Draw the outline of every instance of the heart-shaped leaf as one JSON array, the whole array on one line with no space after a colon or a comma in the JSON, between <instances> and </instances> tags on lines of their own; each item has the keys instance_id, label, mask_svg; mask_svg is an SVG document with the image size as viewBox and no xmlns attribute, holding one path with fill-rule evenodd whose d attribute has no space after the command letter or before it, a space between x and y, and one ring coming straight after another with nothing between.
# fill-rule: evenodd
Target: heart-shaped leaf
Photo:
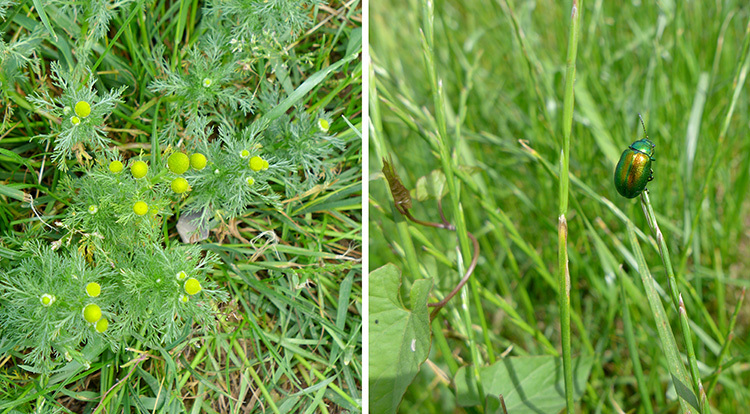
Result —
<instances>
[{"instance_id":1,"label":"heart-shaped leaf","mask_svg":"<svg viewBox=\"0 0 750 414\"><path fill-rule=\"evenodd\" d=\"M407 387L411 384L428 355L430 348L430 329L427 302L432 284L432 280L418 280L413 283L410 292L410 308L405 307L400 296L401 277L400 270L394 265L388 264L370 273L369 280L369 407L372 414L396 412Z\"/></svg>"}]
</instances>

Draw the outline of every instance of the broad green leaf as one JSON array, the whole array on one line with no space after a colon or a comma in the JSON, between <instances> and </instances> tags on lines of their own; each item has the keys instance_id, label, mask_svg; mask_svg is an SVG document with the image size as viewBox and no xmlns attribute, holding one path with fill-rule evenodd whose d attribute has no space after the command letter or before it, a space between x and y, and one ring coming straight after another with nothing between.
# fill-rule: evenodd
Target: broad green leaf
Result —
<instances>
[{"instance_id":1,"label":"broad green leaf","mask_svg":"<svg viewBox=\"0 0 750 414\"><path fill-rule=\"evenodd\" d=\"M558 413L565 407L564 385L562 359L554 356L531 356L529 357L513 357L502 359L491 365L479 368L480 378L485 394L494 398L502 396L508 412L512 414L535 413ZM458 404L462 406L475 406L481 403L472 376L472 370L465 366L458 370L455 377L456 391ZM573 359L574 398L578 400L583 392L592 367L593 357L579 357ZM498 410L493 412L502 413L502 408ZM496 407L495 403L489 405Z\"/></svg>"},{"instance_id":2,"label":"broad green leaf","mask_svg":"<svg viewBox=\"0 0 750 414\"><path fill-rule=\"evenodd\" d=\"M401 277L400 270L394 265L388 264L369 273L369 411L374 414L396 412L406 389L413 380L427 357L430 349L430 340L429 315L427 306L428 296L432 286L432 281L423 279L413 282L410 292L410 308L405 307L400 296Z\"/></svg>"},{"instance_id":3,"label":"broad green leaf","mask_svg":"<svg viewBox=\"0 0 750 414\"><path fill-rule=\"evenodd\" d=\"M417 200L422 201L433 199L440 200L447 194L448 190L446 183L446 178L444 174L441 170L433 170L430 174L419 178L416 184L416 196Z\"/></svg>"}]
</instances>

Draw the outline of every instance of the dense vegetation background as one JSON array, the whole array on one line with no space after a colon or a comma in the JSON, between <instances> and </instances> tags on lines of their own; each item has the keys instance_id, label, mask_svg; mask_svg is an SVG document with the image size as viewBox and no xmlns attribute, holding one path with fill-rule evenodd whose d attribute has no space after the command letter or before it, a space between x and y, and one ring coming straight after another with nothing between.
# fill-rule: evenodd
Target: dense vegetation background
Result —
<instances>
[{"instance_id":1,"label":"dense vegetation background","mask_svg":"<svg viewBox=\"0 0 750 414\"><path fill-rule=\"evenodd\" d=\"M361 109L361 3L303 0L253 1L0 1L0 6L0 237L0 272L3 297L0 301L0 409L4 412L340 412L361 410ZM84 327L79 311L69 317L81 326L70 354L22 340L50 331L43 304L29 290L70 284L60 279L70 266L79 266L84 275L131 281L135 290L169 264L184 259L198 263L204 293L194 297L180 296L195 312L164 320L159 295L110 298L133 312L154 313L153 321L125 326L126 312L114 313L103 348L93 327ZM84 195L110 201L107 191L118 186L107 166L112 159L148 161L149 177L133 181L129 168L115 176L142 193L144 179L155 189L154 207L141 221L131 202L107 211L92 204L81 211ZM193 190L179 196L170 190L165 158L176 151L206 153L210 165L243 158L242 169L186 173ZM212 230L195 248L182 245L176 224L195 205ZM214 179L250 172L240 148L263 152L272 169L238 183ZM77 120L68 106L80 99L91 103L91 117ZM112 218L94 223L117 244L93 242L90 217ZM111 253L117 262L140 263L131 273L107 270ZM206 322L176 330L174 324L198 320ZM33 310L25 315L10 313L25 306ZM21 279L30 289L15 290ZM108 300L104 281L101 300ZM58 294L57 305L67 300Z\"/></svg>"},{"instance_id":2,"label":"dense vegetation background","mask_svg":"<svg viewBox=\"0 0 750 414\"><path fill-rule=\"evenodd\" d=\"M593 366L580 401L581 412L674 412L679 410L663 350L626 229L628 220L635 224L648 266L657 282L681 356L687 355L676 307L668 292L666 271L638 199L621 198L613 184L613 171L623 149L644 134L637 116L642 113L650 139L655 143L654 180L648 184L650 198L668 246L685 306L700 374L714 412L742 412L749 405L750 306L737 307L750 270L750 180L750 102L747 83L750 10L746 2L625 2L577 1L580 18L570 150L570 203L567 216L572 310L572 355L593 357ZM467 286L440 311L431 325L432 344L429 355L401 403L402 412L479 412L477 407L458 408L454 386L459 367L486 366L505 356L560 355L560 317L557 298L559 192L558 178L563 132L563 100L572 1L434 1L434 21L428 17L423 1L383 1L371 3L370 32L372 60L370 167L370 235L385 235L370 238L370 271L392 261L404 271L403 295L416 279L433 278L432 302L444 298L458 282L470 260L454 232L413 224L396 211L386 180L378 173L388 157L407 189L416 189L418 179L436 170L456 177L459 211L448 193L441 204L447 221L476 235L481 249L477 266ZM441 213L435 199L415 200L411 212L417 219L441 223ZM432 26L435 41L426 40ZM434 63L436 78L428 75Z\"/></svg>"}]
</instances>

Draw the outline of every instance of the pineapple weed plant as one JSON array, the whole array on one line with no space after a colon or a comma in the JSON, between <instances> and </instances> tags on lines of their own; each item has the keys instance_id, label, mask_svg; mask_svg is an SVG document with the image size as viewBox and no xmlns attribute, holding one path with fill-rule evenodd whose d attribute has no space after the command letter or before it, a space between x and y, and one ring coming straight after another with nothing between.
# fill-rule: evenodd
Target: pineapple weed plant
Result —
<instances>
[{"instance_id":1,"label":"pineapple weed plant","mask_svg":"<svg viewBox=\"0 0 750 414\"><path fill-rule=\"evenodd\" d=\"M248 0L210 1L184 13L199 21L193 41L186 48L158 46L151 48L152 79L149 83L105 88L96 72L107 64L106 54L121 46L108 38L123 33L110 26L112 18L126 19L126 25L146 10L163 10L170 5L144 1L55 1L42 3L0 0L0 57L0 97L3 102L2 134L19 127L44 148L44 163L33 165L36 195L21 193L31 219L15 223L24 229L3 234L4 259L0 271L0 350L22 359L21 368L39 375L41 388L49 376L73 364L86 368L105 350L116 351L133 343L169 350L185 339L192 326L205 331L217 325L218 308L230 295L209 276L221 264L220 255L169 236L169 225L180 216L192 217L192 237L247 213L249 206L282 213L285 201L333 181L345 142L330 132L334 116L324 111L325 104L306 110L303 97L311 88L295 90L289 66L315 68L315 47L298 54L290 52L303 31L310 29L321 2L314 0L279 0L268 2ZM114 119L123 119L141 135L151 135L150 145L138 145L139 151L126 151L111 140ZM131 119L117 111L122 105L147 96L158 97ZM45 196L44 168L52 169L58 193L53 197ZM7 197L19 196L13 181L21 175L10 173L1 193ZM72 35L73 50L56 50L62 35ZM149 110L162 112L147 126L136 118ZM335 70L358 55L341 53ZM45 202L65 205L39 212L37 207ZM265 403L278 412L270 395L264 392ZM50 125L49 132L40 134L35 126ZM29 88L34 79L42 85Z\"/></svg>"}]
</instances>

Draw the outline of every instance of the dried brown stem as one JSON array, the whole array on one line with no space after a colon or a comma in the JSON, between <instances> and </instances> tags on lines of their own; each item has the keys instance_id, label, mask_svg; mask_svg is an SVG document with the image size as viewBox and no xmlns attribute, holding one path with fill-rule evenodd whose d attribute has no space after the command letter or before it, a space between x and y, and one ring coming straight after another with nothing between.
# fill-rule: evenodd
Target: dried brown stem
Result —
<instances>
[{"instance_id":1,"label":"dried brown stem","mask_svg":"<svg viewBox=\"0 0 750 414\"><path fill-rule=\"evenodd\" d=\"M436 303L429 303L428 307L436 308L431 312L431 319L433 319L439 310L443 307L456 295L469 279L477 265L480 248L477 239L471 232L467 232L468 237L471 239L474 253L470 264L461 280L444 299ZM417 219L413 217L408 209L401 205L395 204L396 209L405 217L414 223L429 227L444 229L452 231L456 231L455 226L446 221L442 208L442 204L438 201L439 212L442 219L443 223L430 222Z\"/></svg>"}]
</instances>

